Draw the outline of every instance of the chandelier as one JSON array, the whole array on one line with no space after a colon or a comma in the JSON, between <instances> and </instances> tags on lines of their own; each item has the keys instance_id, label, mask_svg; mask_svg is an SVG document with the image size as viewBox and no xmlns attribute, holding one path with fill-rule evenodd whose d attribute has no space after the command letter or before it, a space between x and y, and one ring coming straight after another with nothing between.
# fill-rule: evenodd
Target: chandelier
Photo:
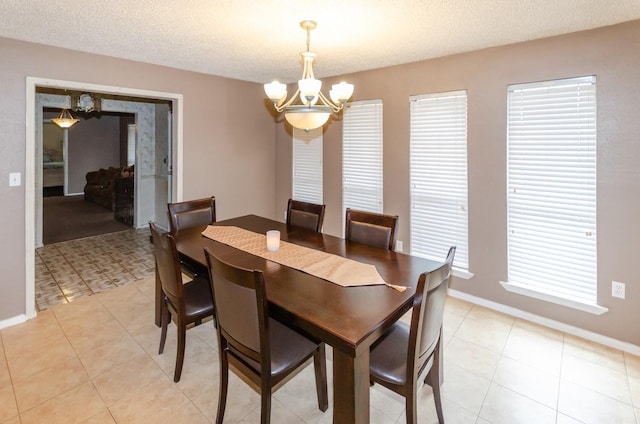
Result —
<instances>
[{"instance_id":1,"label":"chandelier","mask_svg":"<svg viewBox=\"0 0 640 424\"><path fill-rule=\"evenodd\" d=\"M94 112L101 112L101 99L85 92L84 94L70 94L70 99L71 109L76 112L80 111L85 113ZM61 128L69 128L79 122L79 119L73 118L69 109L65 108L61 110L61 111L58 117L50 120L55 124Z\"/></svg>"},{"instance_id":2,"label":"chandelier","mask_svg":"<svg viewBox=\"0 0 640 424\"><path fill-rule=\"evenodd\" d=\"M61 110L60 115L56 118L51 119L52 122L61 128L69 128L77 123L80 120L73 118L69 110L65 108Z\"/></svg>"},{"instance_id":3,"label":"chandelier","mask_svg":"<svg viewBox=\"0 0 640 424\"><path fill-rule=\"evenodd\" d=\"M310 39L310 31L316 28L317 22L310 20L305 20L300 23L301 28L307 32L306 51L299 53L303 60L303 76L298 82L298 88L292 97L287 101L287 85L276 81L264 85L266 95L272 101L277 112L284 112L285 118L293 127L307 131L320 127L326 123L331 113L336 113L342 110L346 101L352 96L354 85L343 82L333 85L329 93L330 101L321 91L322 81L314 78L313 69L316 54L309 51ZM301 103L293 103L299 99Z\"/></svg>"}]
</instances>

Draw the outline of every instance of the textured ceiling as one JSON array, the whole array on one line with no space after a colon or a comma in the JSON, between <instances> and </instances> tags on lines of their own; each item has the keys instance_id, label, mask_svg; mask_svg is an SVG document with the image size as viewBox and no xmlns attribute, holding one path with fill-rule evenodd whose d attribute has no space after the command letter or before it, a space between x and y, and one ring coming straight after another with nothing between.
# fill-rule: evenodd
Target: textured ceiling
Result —
<instances>
[{"instance_id":1,"label":"textured ceiling","mask_svg":"<svg viewBox=\"0 0 640 424\"><path fill-rule=\"evenodd\" d=\"M83 2L64 0L1 0L0 5L0 36L173 67L255 82L268 82L274 79L289 83L300 78L301 69L298 53L306 49L306 34L298 25L302 19L312 19L318 22L318 28L311 32L311 50L318 54L315 71L319 78L415 61L614 24L640 18L640 0L94 0Z\"/></svg>"}]
</instances>

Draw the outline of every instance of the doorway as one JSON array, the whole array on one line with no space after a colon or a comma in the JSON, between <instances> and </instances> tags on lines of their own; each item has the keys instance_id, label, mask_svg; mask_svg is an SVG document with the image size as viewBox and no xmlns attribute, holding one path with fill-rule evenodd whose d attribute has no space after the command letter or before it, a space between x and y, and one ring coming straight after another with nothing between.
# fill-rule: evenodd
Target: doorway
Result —
<instances>
[{"instance_id":1,"label":"doorway","mask_svg":"<svg viewBox=\"0 0 640 424\"><path fill-rule=\"evenodd\" d=\"M168 100L117 95L93 91L80 91L67 88L62 89L36 86L36 125L35 129L36 163L39 169L41 158L43 131L40 118L49 108L70 109L80 121L67 131L73 134L74 143L67 142L67 155L65 171L69 188L66 194L73 195L85 194L85 198L114 212L114 217L125 218L128 223L136 228L144 226L151 220L166 228L166 203L173 198L168 182L170 165L167 160L172 138L169 133L172 117L171 104ZM131 206L126 209L132 216L121 217L122 208L116 209L115 195L116 171L127 168L127 173L132 173L132 187L127 191L134 193ZM35 244L37 248L43 246L43 203L39 195L43 179L42 173L36 173L35 223L36 237ZM136 167L126 167L128 160L127 132L129 123L135 123L133 162L139 162ZM75 99L92 96L99 110L89 112L76 110ZM84 180L92 172L97 172L99 181L92 181L90 193L86 191L88 181ZM123 115L131 115L134 120L119 119ZM123 136L112 136L115 131Z\"/></svg>"},{"instance_id":2,"label":"doorway","mask_svg":"<svg viewBox=\"0 0 640 424\"><path fill-rule=\"evenodd\" d=\"M37 91L41 89L70 90L82 92L89 92L118 97L111 101L121 106L130 101L119 98L144 99L159 99L170 105L170 114L166 116L165 123L169 135L164 157L166 173L164 177L164 193L158 192L155 182L157 176L154 168L157 158L149 159L146 163L151 170L136 172L135 189L136 193L149 193L153 202L136 200L136 218L133 223L137 227L146 225L147 221L166 219L166 202L171 201L179 201L182 197L182 123L183 97L179 94L133 89L76 82L27 77L26 91L27 107L26 113L27 129L26 136L25 203L26 288L26 314L28 319L35 316L35 264L34 251L38 240L41 244L42 224L42 157L41 153L42 109L38 103ZM71 108L70 99L59 107ZM151 132L155 141L155 127ZM137 152L144 147L138 145ZM130 112L125 106L123 112Z\"/></svg>"},{"instance_id":3,"label":"doorway","mask_svg":"<svg viewBox=\"0 0 640 424\"><path fill-rule=\"evenodd\" d=\"M45 107L43 111L42 154L43 158L42 201L42 244L46 245L127 230L133 226L135 197L134 186L135 154L135 115L131 113L105 112L100 110L82 111L72 107L71 114L77 122L69 128L60 128L51 120L60 115L62 109ZM45 97L39 88L36 94L41 103L43 99L51 99L53 95L49 92ZM156 137L156 143L168 144L166 133L162 138ZM129 156L129 141L133 148ZM60 94L62 99L66 98L64 94ZM36 274L36 280L42 277Z\"/></svg>"},{"instance_id":4,"label":"doorway","mask_svg":"<svg viewBox=\"0 0 640 424\"><path fill-rule=\"evenodd\" d=\"M43 162L42 195L42 244L46 245L125 230L133 226L135 198L134 182L136 147L135 114L97 110L80 111L72 101L71 115L77 122L69 128L60 128L51 120L62 113L62 109L44 107L43 114L42 150ZM36 105L58 99L67 100L68 94L59 90L42 90L38 87ZM156 144L163 144L162 152L167 151L168 138L166 134L156 136ZM95 93L83 94L95 97L96 103L101 102ZM132 145L131 157L129 157L129 140ZM36 247L41 238L36 234ZM41 145L36 138L36 146ZM165 101L164 108L169 109Z\"/></svg>"}]
</instances>

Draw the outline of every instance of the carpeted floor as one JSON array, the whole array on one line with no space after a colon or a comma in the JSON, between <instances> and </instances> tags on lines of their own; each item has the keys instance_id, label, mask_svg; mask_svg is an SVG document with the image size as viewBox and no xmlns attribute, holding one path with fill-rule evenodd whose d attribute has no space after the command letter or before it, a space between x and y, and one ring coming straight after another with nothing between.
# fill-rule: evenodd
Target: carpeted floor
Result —
<instances>
[{"instance_id":1,"label":"carpeted floor","mask_svg":"<svg viewBox=\"0 0 640 424\"><path fill-rule=\"evenodd\" d=\"M43 198L43 244L49 244L126 230L131 227L115 220L113 212L91 202L86 202L81 194L77 196L56 196Z\"/></svg>"}]
</instances>

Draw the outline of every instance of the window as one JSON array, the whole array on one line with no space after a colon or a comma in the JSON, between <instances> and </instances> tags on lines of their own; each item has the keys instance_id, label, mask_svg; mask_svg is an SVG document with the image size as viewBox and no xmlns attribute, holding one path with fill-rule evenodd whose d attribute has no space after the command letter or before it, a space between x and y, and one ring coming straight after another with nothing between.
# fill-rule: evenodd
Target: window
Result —
<instances>
[{"instance_id":1,"label":"window","mask_svg":"<svg viewBox=\"0 0 640 424\"><path fill-rule=\"evenodd\" d=\"M307 131L296 129L293 130L293 142L292 153L293 159L292 186L292 199L322 204L323 202L323 179L322 128Z\"/></svg>"},{"instance_id":2,"label":"window","mask_svg":"<svg viewBox=\"0 0 640 424\"><path fill-rule=\"evenodd\" d=\"M583 305L596 306L597 270L596 231L596 92L595 76L508 86L507 181L508 233L508 283L502 283L505 288L550 301L598 313L598 308L588 308Z\"/></svg>"},{"instance_id":3,"label":"window","mask_svg":"<svg viewBox=\"0 0 640 424\"><path fill-rule=\"evenodd\" d=\"M352 102L344 109L343 125L343 216L346 208L350 208L379 213L383 213L383 107L382 100L376 100Z\"/></svg>"},{"instance_id":4,"label":"window","mask_svg":"<svg viewBox=\"0 0 640 424\"><path fill-rule=\"evenodd\" d=\"M410 199L411 203L410 218L411 234L410 238L411 254L437 260L443 260L450 246L457 246L453 272L462 277L470 277L468 261L467 174L467 97L466 90L442 93L410 96Z\"/></svg>"},{"instance_id":5,"label":"window","mask_svg":"<svg viewBox=\"0 0 640 424\"><path fill-rule=\"evenodd\" d=\"M128 124L127 127L127 166L131 166L135 165L136 141L136 124Z\"/></svg>"}]
</instances>

